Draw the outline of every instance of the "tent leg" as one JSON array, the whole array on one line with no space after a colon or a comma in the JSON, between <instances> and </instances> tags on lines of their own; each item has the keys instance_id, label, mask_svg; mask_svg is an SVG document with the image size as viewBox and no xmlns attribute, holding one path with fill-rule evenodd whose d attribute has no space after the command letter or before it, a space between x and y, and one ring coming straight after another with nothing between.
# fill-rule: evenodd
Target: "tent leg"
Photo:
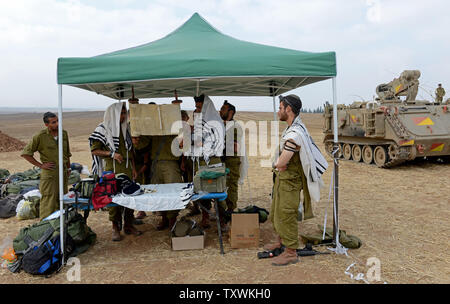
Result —
<instances>
[{"instance_id":1,"label":"tent leg","mask_svg":"<svg viewBox=\"0 0 450 304\"><path fill-rule=\"evenodd\" d=\"M59 191L60 213L60 237L62 260L62 266L65 262L64 249L64 222L63 207L64 185L64 174L63 151L63 126L62 103L62 85L58 85L58 152L59 160L58 158L59 165L58 170L59 168Z\"/></svg>"},{"instance_id":2,"label":"tent leg","mask_svg":"<svg viewBox=\"0 0 450 304\"><path fill-rule=\"evenodd\" d=\"M334 196L333 200L334 202L333 206L334 210L333 215L333 242L337 245L339 229L338 203L338 194L339 184L338 171L339 165L338 161L339 149L338 141L337 118L337 96L336 77L332 78L333 102L333 118L334 128L333 126L334 132L334 150L335 152L333 156L334 162Z\"/></svg>"}]
</instances>

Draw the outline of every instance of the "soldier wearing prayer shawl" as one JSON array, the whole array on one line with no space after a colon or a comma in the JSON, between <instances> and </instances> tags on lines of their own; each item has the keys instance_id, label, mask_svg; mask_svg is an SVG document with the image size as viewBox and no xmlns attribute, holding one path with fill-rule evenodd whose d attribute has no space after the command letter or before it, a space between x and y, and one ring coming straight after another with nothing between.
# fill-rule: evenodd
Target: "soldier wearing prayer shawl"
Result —
<instances>
[{"instance_id":1,"label":"soldier wearing prayer shawl","mask_svg":"<svg viewBox=\"0 0 450 304\"><path fill-rule=\"evenodd\" d=\"M99 124L89 138L91 152L93 159L92 172L100 177L104 171L111 171L117 174L120 173L126 174L131 180L137 178L132 150L132 141L127 120L127 112L125 103L114 103L106 109L103 123ZM142 233L136 229L133 225L134 218L132 209L120 206L109 207L109 219L112 223L112 241L121 241L120 231L122 230L122 215L124 224L123 229L126 234L139 235Z\"/></svg>"},{"instance_id":2,"label":"soldier wearing prayer shawl","mask_svg":"<svg viewBox=\"0 0 450 304\"><path fill-rule=\"evenodd\" d=\"M278 114L279 120L288 122L288 126L283 133L280 142L279 156L273 166L274 180L270 218L277 236L277 241L264 246L264 250L274 250L284 245L285 249L283 253L273 259L273 265L280 266L298 262L297 249L299 245L298 230L298 219L301 189L305 190L305 196L309 196L314 203L320 199L320 188L323 184L321 176L328 166L326 161L315 144L301 120L299 114L303 104L297 95L289 95L285 97L280 96L280 104Z\"/></svg>"}]
</instances>

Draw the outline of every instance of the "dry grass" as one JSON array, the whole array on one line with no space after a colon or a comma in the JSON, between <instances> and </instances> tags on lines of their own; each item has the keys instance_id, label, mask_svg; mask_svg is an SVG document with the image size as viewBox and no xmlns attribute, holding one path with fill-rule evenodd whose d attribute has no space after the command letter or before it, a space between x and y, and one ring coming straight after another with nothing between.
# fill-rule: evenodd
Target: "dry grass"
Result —
<instances>
[{"instance_id":1,"label":"dry grass","mask_svg":"<svg viewBox=\"0 0 450 304\"><path fill-rule=\"evenodd\" d=\"M205 249L193 251L172 251L167 231L157 231L156 226L159 218L151 213L139 228L145 232L141 237L125 236L121 242L110 242L111 227L106 212L92 212L87 223L97 234L97 243L85 253L79 256L82 266L81 283L276 283L356 283L343 273L351 263L358 263L350 272L367 272L366 260L371 257L377 257L381 263L381 281L389 283L450 283L450 253L449 234L450 228L449 189L450 164L415 162L388 170L357 163L340 161L340 227L349 234L358 236L364 243L360 249L349 251L349 256L330 254L302 258L299 263L285 267L272 267L270 259L258 260L256 254L260 249L231 249L228 241L225 237L225 255L220 256L216 225L207 231ZM102 112L64 114L65 128L69 132L73 156L71 161L89 165L91 161L87 140L88 135L102 118ZM270 209L271 169L260 167L260 158L251 156L249 173L250 187L246 182L240 191L239 208L251 204ZM0 130L14 137L26 141L41 127L40 114L22 114L0 117ZM326 208L328 213L328 225L331 225L332 204L327 200L331 173L330 168L323 177L326 186L322 190L322 201L314 206L315 218L298 224L301 232L316 232L318 224L322 224ZM0 269L0 283L66 283L67 266L62 272L47 279L31 276L25 273L13 274L5 269ZM19 157L19 152L0 153L0 167L15 172L29 169L29 165ZM314 139L322 150L322 115L308 114L302 117ZM1 239L8 235L15 238L19 229L37 220L18 221L14 218L0 220ZM239 113L237 119L269 120L273 117L271 113ZM260 247L274 236L270 222L261 225Z\"/></svg>"}]
</instances>

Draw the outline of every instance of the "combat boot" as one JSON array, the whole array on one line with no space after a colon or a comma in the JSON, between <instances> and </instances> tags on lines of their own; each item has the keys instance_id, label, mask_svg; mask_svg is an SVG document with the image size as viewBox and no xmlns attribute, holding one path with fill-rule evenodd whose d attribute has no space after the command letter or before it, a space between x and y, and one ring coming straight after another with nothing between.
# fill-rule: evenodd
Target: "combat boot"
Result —
<instances>
[{"instance_id":1,"label":"combat boot","mask_svg":"<svg viewBox=\"0 0 450 304\"><path fill-rule=\"evenodd\" d=\"M125 222L124 229L125 234L130 235L141 235L142 233L142 232L138 230L133 226L132 222Z\"/></svg>"},{"instance_id":2,"label":"combat boot","mask_svg":"<svg viewBox=\"0 0 450 304\"><path fill-rule=\"evenodd\" d=\"M280 237L281 236L277 236L277 239L273 242L267 244L262 248L267 251L272 251L276 249L281 247L282 245L282 241Z\"/></svg>"},{"instance_id":3,"label":"combat boot","mask_svg":"<svg viewBox=\"0 0 450 304\"><path fill-rule=\"evenodd\" d=\"M118 222L112 222L112 241L119 241L121 240L120 231L121 230Z\"/></svg>"},{"instance_id":4,"label":"combat boot","mask_svg":"<svg viewBox=\"0 0 450 304\"><path fill-rule=\"evenodd\" d=\"M296 249L286 248L285 249L279 256L278 256L274 258L273 259L272 265L277 266L283 266L297 263L299 260Z\"/></svg>"}]
</instances>

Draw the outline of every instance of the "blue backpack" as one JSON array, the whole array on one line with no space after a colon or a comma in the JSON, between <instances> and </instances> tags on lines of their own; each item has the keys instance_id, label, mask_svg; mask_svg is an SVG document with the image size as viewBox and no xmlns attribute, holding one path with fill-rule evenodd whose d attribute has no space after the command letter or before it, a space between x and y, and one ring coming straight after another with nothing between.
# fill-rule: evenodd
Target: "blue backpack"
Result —
<instances>
[{"instance_id":1,"label":"blue backpack","mask_svg":"<svg viewBox=\"0 0 450 304\"><path fill-rule=\"evenodd\" d=\"M52 238L46 241L40 245L32 248L27 252L24 255L22 259L22 266L23 270L30 274L37 275L47 275L53 273L61 267L62 259L60 243L60 237L61 236L57 235Z\"/></svg>"},{"instance_id":2,"label":"blue backpack","mask_svg":"<svg viewBox=\"0 0 450 304\"><path fill-rule=\"evenodd\" d=\"M20 267L27 273L35 275L48 275L60 269L62 265L62 258L60 242L60 234L53 235L54 230L51 226L38 241L34 242L29 237L25 240L29 247L24 252L20 262ZM70 235L67 233L65 244L67 254L68 253L72 252L74 247L74 242Z\"/></svg>"}]
</instances>

